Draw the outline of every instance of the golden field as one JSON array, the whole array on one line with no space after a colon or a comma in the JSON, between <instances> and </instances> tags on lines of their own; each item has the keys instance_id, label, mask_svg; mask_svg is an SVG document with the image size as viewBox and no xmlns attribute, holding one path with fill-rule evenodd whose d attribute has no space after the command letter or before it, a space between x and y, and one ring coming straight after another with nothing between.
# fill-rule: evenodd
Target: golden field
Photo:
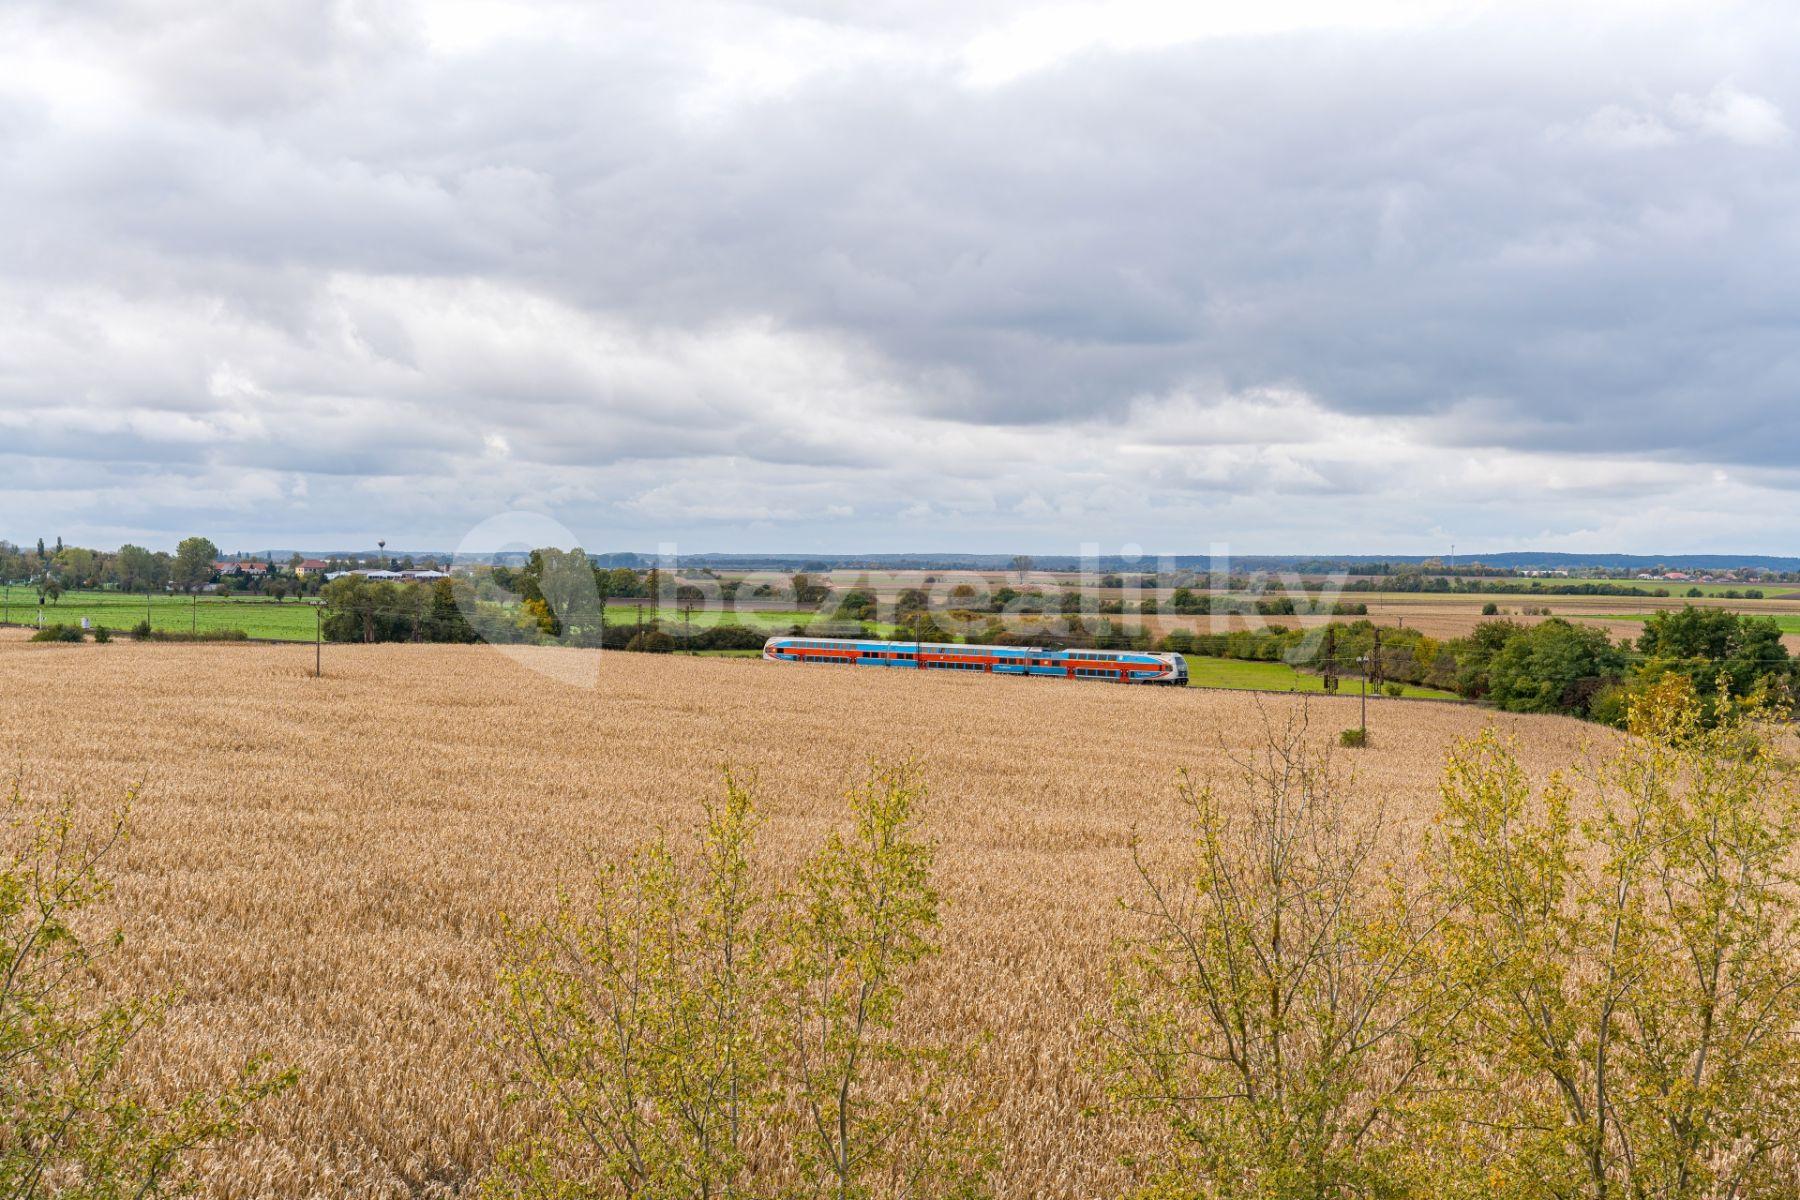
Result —
<instances>
[{"instance_id":1,"label":"golden field","mask_svg":"<svg viewBox=\"0 0 1800 1200\"><path fill-rule=\"evenodd\" d=\"M758 770L771 861L792 864L843 812L841 793L868 756L917 756L932 791L927 827L939 843L947 949L921 982L919 1020L937 1028L993 1033L981 1070L998 1098L1007 1164L998 1186L1006 1198L1103 1195L1123 1183L1118 1130L1082 1113L1099 1098L1080 1068L1082 1017L1098 999L1106 947L1121 925L1115 899L1133 886L1126 844L1134 828L1163 844L1179 835L1171 798L1178 767L1229 781L1227 755L1257 743L1262 721L1301 712L1299 698L934 675L828 671L755 661L608 654L587 686L569 686L484 647L326 647L324 679L311 678L312 647L36 644L0 639L0 727L6 759L40 798L71 790L100 810L142 780L112 912L129 939L112 969L124 986L180 992L171 1020L132 1068L156 1088L209 1083L256 1050L303 1070L301 1084L264 1111L260 1137L219 1150L205 1164L207 1196L432 1196L468 1193L512 1121L494 1087L498 1072L474 1033L494 968L499 913L544 910L558 881L580 879L592 853L614 854L659 826L685 832L726 761ZM1491 720L1519 732L1536 767L1564 765L1607 731L1559 718L1506 717L1446 704L1372 701L1373 749L1353 755L1359 804L1380 804L1400 829L1431 814L1443 750ZM1356 700L1312 698L1307 715L1321 740L1356 722ZM571 652L543 650L530 661L569 673Z\"/></svg>"}]
</instances>

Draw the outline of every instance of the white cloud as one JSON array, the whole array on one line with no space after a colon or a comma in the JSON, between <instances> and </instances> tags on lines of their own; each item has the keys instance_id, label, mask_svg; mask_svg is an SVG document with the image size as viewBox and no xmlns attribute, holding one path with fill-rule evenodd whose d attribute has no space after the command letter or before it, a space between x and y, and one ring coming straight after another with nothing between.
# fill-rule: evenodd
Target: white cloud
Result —
<instances>
[{"instance_id":1,"label":"white cloud","mask_svg":"<svg viewBox=\"0 0 1800 1200\"><path fill-rule=\"evenodd\" d=\"M1227 0L1111 0L1105 3L1055 3L1036 6L970 40L961 52L966 79L977 86L997 86L1050 67L1085 52L1127 53L1159 49L1205 39L1255 37L1305 32L1390 30L1432 24L1469 7L1446 0L1364 0L1352 5L1336 0L1264 0L1256 5Z\"/></svg>"},{"instance_id":2,"label":"white cloud","mask_svg":"<svg viewBox=\"0 0 1800 1200\"><path fill-rule=\"evenodd\" d=\"M1770 147L1786 144L1792 137L1780 107L1767 98L1742 91L1729 84L1721 83L1705 96L1677 95L1671 105L1671 112L1679 120L1697 129L1741 145L1757 147Z\"/></svg>"},{"instance_id":3,"label":"white cloud","mask_svg":"<svg viewBox=\"0 0 1800 1200\"><path fill-rule=\"evenodd\" d=\"M1599 147L1622 149L1644 149L1670 145L1678 140L1678 133L1658 115L1615 104L1607 104L1588 116L1573 131L1586 141Z\"/></svg>"},{"instance_id":4,"label":"white cloud","mask_svg":"<svg viewBox=\"0 0 1800 1200\"><path fill-rule=\"evenodd\" d=\"M1728 83L1720 83L1703 96L1680 92L1654 111L1615 103L1601 107L1573 126L1558 126L1552 133L1559 138L1573 137L1602 149L1641 150L1669 147L1691 138L1718 138L1741 146L1767 148L1786 144L1792 136L1781 108L1769 99L1740 90Z\"/></svg>"}]
</instances>

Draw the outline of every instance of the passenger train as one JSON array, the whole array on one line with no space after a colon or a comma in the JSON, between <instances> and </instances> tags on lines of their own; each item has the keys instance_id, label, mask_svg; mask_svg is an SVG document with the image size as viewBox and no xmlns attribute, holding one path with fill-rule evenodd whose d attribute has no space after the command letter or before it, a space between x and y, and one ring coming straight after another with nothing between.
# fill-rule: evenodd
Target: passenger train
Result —
<instances>
[{"instance_id":1,"label":"passenger train","mask_svg":"<svg viewBox=\"0 0 1800 1200\"><path fill-rule=\"evenodd\" d=\"M906 669L934 669L984 672L990 674L1106 681L1118 683L1187 686L1187 663L1181 654L1089 649L1056 650L1033 647L924 643L778 636L767 639L763 652L764 660Z\"/></svg>"}]
</instances>

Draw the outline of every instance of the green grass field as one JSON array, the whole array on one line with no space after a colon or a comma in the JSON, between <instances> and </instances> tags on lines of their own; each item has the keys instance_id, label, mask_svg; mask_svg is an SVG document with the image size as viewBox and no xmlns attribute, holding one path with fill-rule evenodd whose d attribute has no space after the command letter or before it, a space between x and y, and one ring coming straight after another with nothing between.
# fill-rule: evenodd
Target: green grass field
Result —
<instances>
[{"instance_id":1,"label":"green grass field","mask_svg":"<svg viewBox=\"0 0 1800 1200\"><path fill-rule=\"evenodd\" d=\"M1640 590L1644 595L1587 595L1554 593L1549 582L1541 592L1530 590L1529 581L1515 590L1496 592L1343 591L1334 598L1347 603L1362 602L1372 604L1481 604L1491 601L1503 606L1514 603L1578 604L1598 602L1628 603L1638 599L1676 600L1687 599L1689 588L1698 588L1704 597L1721 597L1730 591L1761 590L1764 600L1800 598L1794 584L1692 584L1676 581L1604 580L1557 580L1555 584L1607 583ZM1741 602L1754 606L1760 601L1748 599ZM1667 593L1663 596L1654 595L1659 590ZM1281 594L1278 589L1272 589L1270 594Z\"/></svg>"},{"instance_id":2,"label":"green grass field","mask_svg":"<svg viewBox=\"0 0 1800 1200\"><path fill-rule=\"evenodd\" d=\"M292 600L280 602L259 598L229 598L156 595L148 596L99 591L66 592L58 602L42 605L43 623L79 624L82 618L123 633L148 617L156 630L213 632L240 629L249 637L282 640L313 641L316 619L312 605ZM39 606L36 590L25 587L0 588L0 619L14 624L37 625Z\"/></svg>"},{"instance_id":3,"label":"green grass field","mask_svg":"<svg viewBox=\"0 0 1800 1200\"><path fill-rule=\"evenodd\" d=\"M1299 671L1283 662L1255 662L1187 655L1190 686L1276 692L1324 693L1323 679L1319 676ZM1407 685L1402 695L1415 698L1460 699L1454 693ZM1360 695L1360 679L1345 676L1340 682L1339 695Z\"/></svg>"},{"instance_id":4,"label":"green grass field","mask_svg":"<svg viewBox=\"0 0 1800 1200\"><path fill-rule=\"evenodd\" d=\"M1760 590L1764 599L1791 597L1796 593L1795 585L1783 583L1735 584L1695 583L1679 581L1613 579L1591 581L1614 583L1649 589L1664 588L1674 598L1685 598L1691 589L1698 589L1703 596L1712 597L1722 596L1729 591ZM1577 580L1566 582L1587 582Z\"/></svg>"},{"instance_id":5,"label":"green grass field","mask_svg":"<svg viewBox=\"0 0 1800 1200\"><path fill-rule=\"evenodd\" d=\"M1800 614L1778 613L1763 613L1750 611L1746 614L1775 620L1783 634L1800 634ZM1648 620L1650 614L1638 613L1605 614L1597 619L1628 621L1642 624Z\"/></svg>"},{"instance_id":6,"label":"green grass field","mask_svg":"<svg viewBox=\"0 0 1800 1200\"><path fill-rule=\"evenodd\" d=\"M691 614L692 626L697 629L723 624L736 624L765 631L771 634L785 633L796 623L804 625L820 618L817 613L797 610L704 610L697 607ZM660 618L665 630L678 631L688 618L679 607L655 608L645 604L642 613L645 622ZM637 619L637 605L630 602L611 602L607 608L607 621L610 627L631 623ZM872 622L871 626L879 637L892 636L896 627L890 623Z\"/></svg>"}]
</instances>

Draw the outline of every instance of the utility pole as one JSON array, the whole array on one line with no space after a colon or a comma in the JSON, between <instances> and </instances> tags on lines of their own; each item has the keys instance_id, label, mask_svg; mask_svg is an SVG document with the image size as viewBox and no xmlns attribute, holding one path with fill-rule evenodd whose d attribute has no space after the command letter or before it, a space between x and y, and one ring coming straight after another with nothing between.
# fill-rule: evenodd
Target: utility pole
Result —
<instances>
[{"instance_id":1,"label":"utility pole","mask_svg":"<svg viewBox=\"0 0 1800 1200\"><path fill-rule=\"evenodd\" d=\"M1339 687L1335 641L1335 627L1329 624L1326 629L1325 642L1325 657L1322 687L1327 694L1335 694Z\"/></svg>"},{"instance_id":2,"label":"utility pole","mask_svg":"<svg viewBox=\"0 0 1800 1200\"><path fill-rule=\"evenodd\" d=\"M692 646L692 637L691 614L694 607L690 601L683 609L687 646L690 656L694 653Z\"/></svg>"},{"instance_id":3,"label":"utility pole","mask_svg":"<svg viewBox=\"0 0 1800 1200\"><path fill-rule=\"evenodd\" d=\"M1381 639L1380 626L1375 626L1373 630L1373 646L1371 658L1371 672L1373 673L1375 686L1379 688L1382 682Z\"/></svg>"},{"instance_id":4,"label":"utility pole","mask_svg":"<svg viewBox=\"0 0 1800 1200\"><path fill-rule=\"evenodd\" d=\"M315 678L321 677L322 673L322 605L315 605Z\"/></svg>"},{"instance_id":5,"label":"utility pole","mask_svg":"<svg viewBox=\"0 0 1800 1200\"><path fill-rule=\"evenodd\" d=\"M197 592L191 594L191 613L190 630L191 636L197 636Z\"/></svg>"},{"instance_id":6,"label":"utility pole","mask_svg":"<svg viewBox=\"0 0 1800 1200\"><path fill-rule=\"evenodd\" d=\"M643 604L640 602L636 604L636 623L637 633L636 638L641 649L644 629L643 624Z\"/></svg>"},{"instance_id":7,"label":"utility pole","mask_svg":"<svg viewBox=\"0 0 1800 1200\"><path fill-rule=\"evenodd\" d=\"M1367 708L1368 686L1368 668L1366 658L1362 675L1360 728L1362 738L1365 745L1367 740Z\"/></svg>"}]
</instances>

